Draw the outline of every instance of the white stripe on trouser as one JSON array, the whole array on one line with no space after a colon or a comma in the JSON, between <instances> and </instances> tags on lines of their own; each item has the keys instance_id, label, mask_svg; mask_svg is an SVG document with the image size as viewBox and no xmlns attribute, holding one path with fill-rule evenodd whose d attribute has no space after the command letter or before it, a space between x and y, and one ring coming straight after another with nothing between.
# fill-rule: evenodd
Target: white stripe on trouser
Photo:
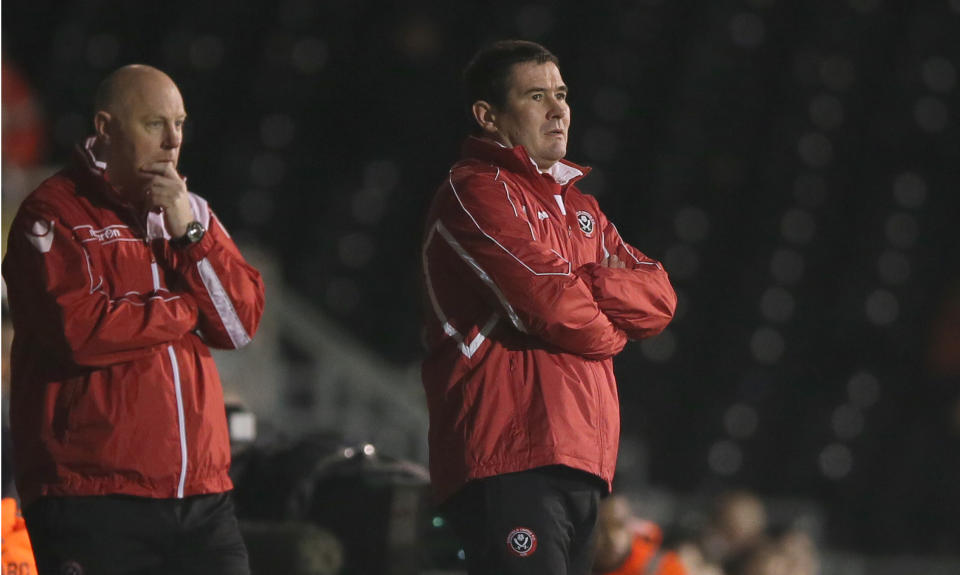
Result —
<instances>
[{"instance_id":1,"label":"white stripe on trouser","mask_svg":"<svg viewBox=\"0 0 960 575\"><path fill-rule=\"evenodd\" d=\"M238 349L248 344L251 340L244 327L233 305L213 267L207 259L203 257L197 264L201 279L208 293L222 323L234 347Z\"/></svg>"},{"instance_id":2,"label":"white stripe on trouser","mask_svg":"<svg viewBox=\"0 0 960 575\"><path fill-rule=\"evenodd\" d=\"M176 498L183 498L188 459L185 421L179 367L175 352L172 346L168 346L167 350L171 361L173 373L177 406L179 431L181 452L181 469Z\"/></svg>"}]
</instances>

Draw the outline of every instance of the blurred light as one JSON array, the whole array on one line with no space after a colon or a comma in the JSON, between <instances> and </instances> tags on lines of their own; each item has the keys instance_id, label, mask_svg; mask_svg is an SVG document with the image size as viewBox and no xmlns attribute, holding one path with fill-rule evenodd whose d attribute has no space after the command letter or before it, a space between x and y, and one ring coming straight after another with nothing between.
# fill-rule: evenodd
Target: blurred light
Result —
<instances>
[{"instance_id":1,"label":"blurred light","mask_svg":"<svg viewBox=\"0 0 960 575\"><path fill-rule=\"evenodd\" d=\"M458 559L463 560L465 560L466 557L464 549L460 549L459 551L458 549L457 555Z\"/></svg>"},{"instance_id":2,"label":"blurred light","mask_svg":"<svg viewBox=\"0 0 960 575\"><path fill-rule=\"evenodd\" d=\"M343 451L343 456L346 458L352 458L356 453L355 449L352 447L346 447Z\"/></svg>"},{"instance_id":3,"label":"blurred light","mask_svg":"<svg viewBox=\"0 0 960 575\"><path fill-rule=\"evenodd\" d=\"M928 133L938 133L943 131L946 127L949 121L949 112L945 104L937 98L930 96L926 96L919 99L914 108L914 117L917 123L922 130Z\"/></svg>"},{"instance_id":4,"label":"blurred light","mask_svg":"<svg viewBox=\"0 0 960 575\"><path fill-rule=\"evenodd\" d=\"M864 423L864 418L861 412L855 406L847 405L841 405L834 410L831 419L831 425L834 432L838 438L845 440L853 439L863 431Z\"/></svg>"},{"instance_id":5,"label":"blurred light","mask_svg":"<svg viewBox=\"0 0 960 575\"><path fill-rule=\"evenodd\" d=\"M790 319L793 315L795 306L795 302L792 294L782 287L775 286L767 289L763 294L760 301L761 312L766 319L776 322L784 322Z\"/></svg>"},{"instance_id":6,"label":"blurred light","mask_svg":"<svg viewBox=\"0 0 960 575\"><path fill-rule=\"evenodd\" d=\"M832 143L825 135L818 133L809 133L802 135L798 142L798 152L801 159L806 165L815 168L823 168L832 161L833 153Z\"/></svg>"},{"instance_id":7,"label":"blurred light","mask_svg":"<svg viewBox=\"0 0 960 575\"><path fill-rule=\"evenodd\" d=\"M794 181L794 196L798 203L809 209L815 208L819 206L824 202L826 195L826 183L820 175L810 172L799 175Z\"/></svg>"},{"instance_id":8,"label":"blurred light","mask_svg":"<svg viewBox=\"0 0 960 575\"><path fill-rule=\"evenodd\" d=\"M758 425L758 417L755 409L749 405L743 404L734 404L728 409L724 415L724 426L728 434L737 439L744 439L754 434Z\"/></svg>"},{"instance_id":9,"label":"blurred light","mask_svg":"<svg viewBox=\"0 0 960 575\"><path fill-rule=\"evenodd\" d=\"M839 55L834 55L823 60L820 65L819 70L820 78L824 86L833 91L838 92L845 92L853 85L855 78L855 67L853 62L845 56Z\"/></svg>"},{"instance_id":10,"label":"blurred light","mask_svg":"<svg viewBox=\"0 0 960 575\"><path fill-rule=\"evenodd\" d=\"M864 371L859 371L852 376L847 385L848 396L852 404L861 409L865 409L871 406L878 401L880 394L880 386L876 377L871 373Z\"/></svg>"},{"instance_id":11,"label":"blurred light","mask_svg":"<svg viewBox=\"0 0 960 575\"><path fill-rule=\"evenodd\" d=\"M898 285L904 283L909 279L911 272L911 267L908 259L902 253L892 250L886 250L879 258L877 263L879 275L886 283Z\"/></svg>"},{"instance_id":12,"label":"blurred light","mask_svg":"<svg viewBox=\"0 0 960 575\"><path fill-rule=\"evenodd\" d=\"M841 103L839 99L831 94L821 93L812 99L809 106L809 111L810 119L817 128L821 130L828 131L838 127L844 122L844 111Z\"/></svg>"},{"instance_id":13,"label":"blurred light","mask_svg":"<svg viewBox=\"0 0 960 575\"><path fill-rule=\"evenodd\" d=\"M885 230L887 240L894 246L903 249L913 246L916 242L919 235L919 226L915 218L912 214L899 212L891 215L886 221Z\"/></svg>"},{"instance_id":14,"label":"blurred light","mask_svg":"<svg viewBox=\"0 0 960 575\"><path fill-rule=\"evenodd\" d=\"M784 215L781 221L781 233L785 239L796 244L805 244L809 243L815 234L816 229L816 225L812 216L808 212L795 208L787 211Z\"/></svg>"},{"instance_id":15,"label":"blurred light","mask_svg":"<svg viewBox=\"0 0 960 575\"><path fill-rule=\"evenodd\" d=\"M295 124L288 114L274 113L263 117L260 123L260 129L261 139L264 145L270 148L277 149L284 148L292 142L295 131Z\"/></svg>"},{"instance_id":16,"label":"blurred light","mask_svg":"<svg viewBox=\"0 0 960 575\"><path fill-rule=\"evenodd\" d=\"M850 7L861 13L869 13L875 11L878 7L880 3L880 0L847 0Z\"/></svg>"},{"instance_id":17,"label":"blurred light","mask_svg":"<svg viewBox=\"0 0 960 575\"><path fill-rule=\"evenodd\" d=\"M879 289L871 293L867 298L865 304L866 313L870 322L878 326L887 325L895 321L899 314L899 304L896 297L888 291Z\"/></svg>"},{"instance_id":18,"label":"blurred light","mask_svg":"<svg viewBox=\"0 0 960 575\"><path fill-rule=\"evenodd\" d=\"M389 160L379 160L366 163L363 168L363 183L365 187L376 188L385 192L391 191L398 184L400 171L398 165L395 161Z\"/></svg>"},{"instance_id":19,"label":"blurred light","mask_svg":"<svg viewBox=\"0 0 960 575\"><path fill-rule=\"evenodd\" d=\"M371 444L368 443L363 445L362 450L365 455L370 456L374 455L376 451L375 446Z\"/></svg>"},{"instance_id":20,"label":"blurred light","mask_svg":"<svg viewBox=\"0 0 960 575\"><path fill-rule=\"evenodd\" d=\"M677 342L676 337L670 329L667 329L656 336L642 340L640 343L641 352L648 360L658 363L663 363L668 361L674 356L677 346Z\"/></svg>"},{"instance_id":21,"label":"blurred light","mask_svg":"<svg viewBox=\"0 0 960 575\"><path fill-rule=\"evenodd\" d=\"M705 211L697 207L686 207L679 210L674 219L675 230L678 238L686 242L695 243L706 238L709 233L710 225L708 216Z\"/></svg>"},{"instance_id":22,"label":"blurred light","mask_svg":"<svg viewBox=\"0 0 960 575\"><path fill-rule=\"evenodd\" d=\"M751 13L741 13L733 16L729 24L729 29L731 37L734 43L745 48L753 48L758 46L763 43L765 35L765 27L763 21L758 15Z\"/></svg>"},{"instance_id":23,"label":"blurred light","mask_svg":"<svg viewBox=\"0 0 960 575\"><path fill-rule=\"evenodd\" d=\"M432 520L432 523L433 527L437 528L441 528L445 525L445 521L443 517L441 516L434 516Z\"/></svg>"},{"instance_id":24,"label":"blurred light","mask_svg":"<svg viewBox=\"0 0 960 575\"><path fill-rule=\"evenodd\" d=\"M925 203L927 192L927 187L923 178L918 174L911 172L900 173L895 179L893 184L894 196L901 206L909 208L919 208Z\"/></svg>"},{"instance_id":25,"label":"blurred light","mask_svg":"<svg viewBox=\"0 0 960 575\"><path fill-rule=\"evenodd\" d=\"M91 36L88 40L86 50L86 58L91 67L99 69L104 69L113 67L119 54L120 46L118 39L113 34L99 34Z\"/></svg>"},{"instance_id":26,"label":"blurred light","mask_svg":"<svg viewBox=\"0 0 960 575\"><path fill-rule=\"evenodd\" d=\"M708 465L713 472L719 475L729 476L735 474L740 468L742 464L742 453L740 448L735 442L728 440L722 440L712 445L708 454Z\"/></svg>"},{"instance_id":27,"label":"blurred light","mask_svg":"<svg viewBox=\"0 0 960 575\"><path fill-rule=\"evenodd\" d=\"M218 37L210 35L206 35L198 38L191 43L189 56L191 64L198 70L210 70L217 67L221 63L224 52L224 48L223 41Z\"/></svg>"},{"instance_id":28,"label":"blurred light","mask_svg":"<svg viewBox=\"0 0 960 575\"><path fill-rule=\"evenodd\" d=\"M519 37L535 40L542 37L551 30L554 26L556 19L552 9L548 6L532 4L529 4L520 8L516 13L516 23L519 33Z\"/></svg>"},{"instance_id":29,"label":"blurred light","mask_svg":"<svg viewBox=\"0 0 960 575\"><path fill-rule=\"evenodd\" d=\"M789 285L794 284L802 278L804 271L804 263L802 255L790 249L779 249L772 255L770 267L771 273L778 282Z\"/></svg>"},{"instance_id":30,"label":"blurred light","mask_svg":"<svg viewBox=\"0 0 960 575\"><path fill-rule=\"evenodd\" d=\"M294 68L300 73L306 75L310 75L315 74L325 67L327 63L329 54L326 44L320 39L313 37L305 37L296 42L292 50L291 57Z\"/></svg>"},{"instance_id":31,"label":"blurred light","mask_svg":"<svg viewBox=\"0 0 960 575\"><path fill-rule=\"evenodd\" d=\"M627 110L630 104L630 98L625 92L614 87L602 87L597 92L593 100L593 110L597 117L608 122L614 123L622 121L626 115Z\"/></svg>"},{"instance_id":32,"label":"blurred light","mask_svg":"<svg viewBox=\"0 0 960 575\"><path fill-rule=\"evenodd\" d=\"M697 275L700 265L700 259L697 251L687 244L679 243L668 248L664 256L664 265L672 277L678 280L689 279Z\"/></svg>"},{"instance_id":33,"label":"blurred light","mask_svg":"<svg viewBox=\"0 0 960 575\"><path fill-rule=\"evenodd\" d=\"M268 188L277 186L282 182L286 169L284 160L279 155L272 153L261 153L254 157L250 165L250 176L254 183L259 186Z\"/></svg>"},{"instance_id":34,"label":"blurred light","mask_svg":"<svg viewBox=\"0 0 960 575\"><path fill-rule=\"evenodd\" d=\"M352 207L353 215L357 222L368 225L372 225L378 223L384 216L386 209L386 204L385 193L381 188L373 187L364 187L359 190L353 195L352 202Z\"/></svg>"},{"instance_id":35,"label":"blurred light","mask_svg":"<svg viewBox=\"0 0 960 575\"><path fill-rule=\"evenodd\" d=\"M54 139L57 144L65 148L69 149L78 143L87 135L88 125L88 120L78 113L67 113L58 117L54 125L53 132Z\"/></svg>"},{"instance_id":36,"label":"blurred light","mask_svg":"<svg viewBox=\"0 0 960 575\"><path fill-rule=\"evenodd\" d=\"M593 125L587 129L583 136L582 144L584 152L591 160L599 162L612 162L615 158L618 148L618 140L616 135L613 131L597 125Z\"/></svg>"},{"instance_id":37,"label":"blurred light","mask_svg":"<svg viewBox=\"0 0 960 575\"><path fill-rule=\"evenodd\" d=\"M345 266L356 269L361 268L369 263L373 256L376 250L373 239L369 235L362 233L351 233L341 237L338 242L338 252L340 260Z\"/></svg>"},{"instance_id":38,"label":"blurred light","mask_svg":"<svg viewBox=\"0 0 960 575\"><path fill-rule=\"evenodd\" d=\"M853 459L850 450L844 445L837 443L833 443L824 448L819 455L819 463L822 474L830 479L837 480L843 479L851 472L853 464Z\"/></svg>"},{"instance_id":39,"label":"blurred light","mask_svg":"<svg viewBox=\"0 0 960 575\"><path fill-rule=\"evenodd\" d=\"M785 348L785 343L783 338L779 332L772 328L766 327L761 327L755 331L750 340L750 349L753 356L758 363L769 365L777 363L783 355Z\"/></svg>"},{"instance_id":40,"label":"blurred light","mask_svg":"<svg viewBox=\"0 0 960 575\"><path fill-rule=\"evenodd\" d=\"M441 40L437 29L437 25L432 18L423 14L408 17L399 27L398 37L400 50L408 59L424 64L432 62L441 50Z\"/></svg>"},{"instance_id":41,"label":"blurred light","mask_svg":"<svg viewBox=\"0 0 960 575\"><path fill-rule=\"evenodd\" d=\"M952 91L956 84L956 71L952 63L944 57L932 57L924 62L922 68L922 74L923 80L926 85L932 92L945 93Z\"/></svg>"},{"instance_id":42,"label":"blurred light","mask_svg":"<svg viewBox=\"0 0 960 575\"><path fill-rule=\"evenodd\" d=\"M274 213L274 199L273 195L262 190L256 189L247 192L239 198L239 208L240 214L245 223L254 226L266 224L269 222Z\"/></svg>"},{"instance_id":43,"label":"blurred light","mask_svg":"<svg viewBox=\"0 0 960 575\"><path fill-rule=\"evenodd\" d=\"M353 281L348 278L334 278L328 283L325 295L325 300L330 309L343 313L350 313L356 308L359 302L360 294L359 286Z\"/></svg>"}]
</instances>

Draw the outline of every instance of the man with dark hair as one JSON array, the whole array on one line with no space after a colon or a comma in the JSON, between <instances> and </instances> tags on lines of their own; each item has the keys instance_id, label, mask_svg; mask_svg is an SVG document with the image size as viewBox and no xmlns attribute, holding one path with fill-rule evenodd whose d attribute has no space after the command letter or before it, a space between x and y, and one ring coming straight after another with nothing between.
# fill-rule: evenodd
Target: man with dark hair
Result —
<instances>
[{"instance_id":1,"label":"man with dark hair","mask_svg":"<svg viewBox=\"0 0 960 575\"><path fill-rule=\"evenodd\" d=\"M14 325L10 404L16 481L40 573L101 574L181 573L241 575L250 571L230 496L230 450L222 388L209 347L235 349L250 343L265 305L261 276L243 257L205 200L189 191L177 168L186 114L178 86L164 72L148 66L130 65L111 73L98 92L94 121L95 134L77 148L73 164L42 183L21 205L12 225L2 267Z\"/></svg>"},{"instance_id":2,"label":"man with dark hair","mask_svg":"<svg viewBox=\"0 0 960 575\"><path fill-rule=\"evenodd\" d=\"M593 199L579 192L574 184L590 170L564 160L571 113L555 55L531 42L505 41L481 49L463 75L471 114L480 134L465 141L462 160L453 166L430 206L422 254L424 279L429 310L424 326L429 350L422 371L430 415L430 468L435 494L464 543L470 574L588 574L599 499L610 488L618 451L620 410L611 359L632 339L659 334L672 318L677 298L661 265L624 242Z\"/></svg>"}]
</instances>

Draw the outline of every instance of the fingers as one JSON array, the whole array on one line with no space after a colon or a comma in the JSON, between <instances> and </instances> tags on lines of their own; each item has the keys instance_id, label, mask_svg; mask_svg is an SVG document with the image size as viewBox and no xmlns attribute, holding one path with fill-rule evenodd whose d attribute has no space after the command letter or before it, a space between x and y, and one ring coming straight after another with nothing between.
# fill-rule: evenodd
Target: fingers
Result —
<instances>
[{"instance_id":1,"label":"fingers","mask_svg":"<svg viewBox=\"0 0 960 575\"><path fill-rule=\"evenodd\" d=\"M140 168L141 173L148 175L172 177L179 178L180 177L172 161L158 161L145 165Z\"/></svg>"},{"instance_id":2,"label":"fingers","mask_svg":"<svg viewBox=\"0 0 960 575\"><path fill-rule=\"evenodd\" d=\"M626 263L622 260L615 254L611 254L603 259L600 263L602 266L617 269L621 269L626 268Z\"/></svg>"}]
</instances>

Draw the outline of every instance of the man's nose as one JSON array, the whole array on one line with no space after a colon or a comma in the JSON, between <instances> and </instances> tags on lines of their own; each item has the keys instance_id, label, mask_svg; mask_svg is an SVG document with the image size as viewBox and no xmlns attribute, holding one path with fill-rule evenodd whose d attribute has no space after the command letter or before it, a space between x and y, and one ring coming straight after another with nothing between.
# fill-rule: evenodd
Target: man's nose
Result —
<instances>
[{"instance_id":1,"label":"man's nose","mask_svg":"<svg viewBox=\"0 0 960 575\"><path fill-rule=\"evenodd\" d=\"M552 119L557 118L561 118L565 116L568 109L564 101L555 98L551 98L550 101L551 104L548 109L548 118Z\"/></svg>"},{"instance_id":2,"label":"man's nose","mask_svg":"<svg viewBox=\"0 0 960 575\"><path fill-rule=\"evenodd\" d=\"M168 124L164 131L164 135L163 146L168 149L174 149L180 147L182 140L182 133L179 127Z\"/></svg>"}]
</instances>

